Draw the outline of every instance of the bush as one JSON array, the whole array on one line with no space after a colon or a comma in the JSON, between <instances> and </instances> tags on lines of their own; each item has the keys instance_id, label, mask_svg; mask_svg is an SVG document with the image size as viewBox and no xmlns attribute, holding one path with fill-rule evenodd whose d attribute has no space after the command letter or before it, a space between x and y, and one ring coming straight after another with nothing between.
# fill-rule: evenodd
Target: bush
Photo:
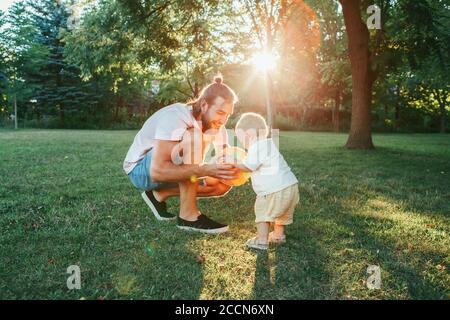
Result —
<instances>
[{"instance_id":1,"label":"bush","mask_svg":"<svg viewBox=\"0 0 450 320\"><path fill-rule=\"evenodd\" d=\"M303 129L301 125L300 121L292 117L286 116L282 114L278 113L275 117L275 126L277 129L289 131L297 131Z\"/></svg>"}]
</instances>

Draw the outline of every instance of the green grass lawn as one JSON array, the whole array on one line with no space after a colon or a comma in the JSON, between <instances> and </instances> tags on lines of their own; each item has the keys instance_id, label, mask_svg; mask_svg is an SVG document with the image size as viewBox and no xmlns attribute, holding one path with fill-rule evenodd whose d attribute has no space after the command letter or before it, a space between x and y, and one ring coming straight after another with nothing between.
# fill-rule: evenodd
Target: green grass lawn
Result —
<instances>
[{"instance_id":1,"label":"green grass lawn","mask_svg":"<svg viewBox=\"0 0 450 320\"><path fill-rule=\"evenodd\" d=\"M201 210L213 218L230 224L230 232L217 236L186 233L177 229L174 222L157 222L122 170L122 162L136 131L0 130L0 299L80 299L328 299L450 299L450 135L374 135L375 151L349 151L342 148L348 135L325 133L281 133L281 150L300 182L301 200L294 217L294 224L287 228L288 243L263 253L247 250L243 243L255 233L253 206L255 196L249 184L233 189L223 198L199 200ZM369 290L365 283L369 264L381 267L382 284L380 290ZM81 290L68 290L66 268L76 263L81 269ZM168 202L172 210L178 210L178 200L172 199Z\"/></svg>"}]
</instances>

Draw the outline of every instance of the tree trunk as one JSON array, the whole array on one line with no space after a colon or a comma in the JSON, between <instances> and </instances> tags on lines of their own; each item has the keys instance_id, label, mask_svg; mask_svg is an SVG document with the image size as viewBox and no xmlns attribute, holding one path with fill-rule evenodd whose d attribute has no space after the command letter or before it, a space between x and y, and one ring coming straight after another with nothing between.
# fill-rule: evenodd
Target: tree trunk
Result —
<instances>
[{"instance_id":1,"label":"tree trunk","mask_svg":"<svg viewBox=\"0 0 450 320\"><path fill-rule=\"evenodd\" d=\"M340 122L340 100L341 102L340 96L340 92L338 89L335 96L335 108L333 114L333 122L334 132L339 132Z\"/></svg>"},{"instance_id":2,"label":"tree trunk","mask_svg":"<svg viewBox=\"0 0 450 320\"><path fill-rule=\"evenodd\" d=\"M199 95L200 91L199 86L197 82L195 82L194 85L194 96L195 98L199 97Z\"/></svg>"},{"instance_id":3,"label":"tree trunk","mask_svg":"<svg viewBox=\"0 0 450 320\"><path fill-rule=\"evenodd\" d=\"M272 100L271 79L267 73L265 73L264 76L264 86L266 105L266 114L267 124L269 128L270 132L273 128L273 121L274 117L273 115Z\"/></svg>"},{"instance_id":4,"label":"tree trunk","mask_svg":"<svg viewBox=\"0 0 450 320\"><path fill-rule=\"evenodd\" d=\"M371 101L373 78L371 68L369 46L369 33L367 27L361 19L360 0L340 0L343 9L344 19L348 37L348 45L352 74L352 109L350 133L346 145L348 149L370 149L374 147L372 142L371 131Z\"/></svg>"},{"instance_id":5,"label":"tree trunk","mask_svg":"<svg viewBox=\"0 0 450 320\"><path fill-rule=\"evenodd\" d=\"M446 131L446 117L445 102L447 99L446 95L444 95L444 97L441 96L439 92L435 92L436 97L438 100L439 105L440 109L440 115L439 113L440 119L440 133L445 133Z\"/></svg>"},{"instance_id":6,"label":"tree trunk","mask_svg":"<svg viewBox=\"0 0 450 320\"><path fill-rule=\"evenodd\" d=\"M301 125L302 129L304 129L306 124L307 110L307 106L306 108L304 104L303 103L302 110L301 121Z\"/></svg>"},{"instance_id":7,"label":"tree trunk","mask_svg":"<svg viewBox=\"0 0 450 320\"><path fill-rule=\"evenodd\" d=\"M395 113L394 118L396 121L397 123L400 119L400 108L398 104L396 104L395 107Z\"/></svg>"},{"instance_id":8,"label":"tree trunk","mask_svg":"<svg viewBox=\"0 0 450 320\"><path fill-rule=\"evenodd\" d=\"M18 120L17 103L17 95L18 94L14 93L14 118L15 128L17 131L18 127Z\"/></svg>"},{"instance_id":9,"label":"tree trunk","mask_svg":"<svg viewBox=\"0 0 450 320\"><path fill-rule=\"evenodd\" d=\"M441 107L440 120L440 133L442 133L442 134L446 132L445 115L445 110L442 105Z\"/></svg>"},{"instance_id":10,"label":"tree trunk","mask_svg":"<svg viewBox=\"0 0 450 320\"><path fill-rule=\"evenodd\" d=\"M65 127L65 108L61 98L60 93L61 84L62 84L60 72L61 72L61 66L56 72L56 86L55 90L57 95L58 95L59 100L58 101L59 107L59 111L60 123L61 127Z\"/></svg>"},{"instance_id":11,"label":"tree trunk","mask_svg":"<svg viewBox=\"0 0 450 320\"><path fill-rule=\"evenodd\" d=\"M116 99L116 106L114 114L114 121L117 122L118 122L119 118L119 112L121 108L122 108L124 104L124 100L122 96L118 95Z\"/></svg>"},{"instance_id":12,"label":"tree trunk","mask_svg":"<svg viewBox=\"0 0 450 320\"><path fill-rule=\"evenodd\" d=\"M277 111L276 108L274 96L274 86L272 78L269 73L268 75L267 73L268 86L267 91L268 89L268 94L270 111L271 117L270 121L271 123L270 128L273 129L277 127L276 118Z\"/></svg>"}]
</instances>

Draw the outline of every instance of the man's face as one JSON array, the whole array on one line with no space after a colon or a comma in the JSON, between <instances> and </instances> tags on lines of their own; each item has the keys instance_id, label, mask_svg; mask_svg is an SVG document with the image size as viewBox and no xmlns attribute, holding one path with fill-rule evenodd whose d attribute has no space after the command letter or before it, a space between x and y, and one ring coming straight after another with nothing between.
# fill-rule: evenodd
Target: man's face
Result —
<instances>
[{"instance_id":1,"label":"man's face","mask_svg":"<svg viewBox=\"0 0 450 320\"><path fill-rule=\"evenodd\" d=\"M228 103L221 97L217 97L212 105L208 107L206 101L202 107L202 114L201 118L203 131L205 132L209 129L209 132L213 134L217 132L221 127L225 125L229 118L232 113L233 115L234 107L232 103Z\"/></svg>"}]
</instances>

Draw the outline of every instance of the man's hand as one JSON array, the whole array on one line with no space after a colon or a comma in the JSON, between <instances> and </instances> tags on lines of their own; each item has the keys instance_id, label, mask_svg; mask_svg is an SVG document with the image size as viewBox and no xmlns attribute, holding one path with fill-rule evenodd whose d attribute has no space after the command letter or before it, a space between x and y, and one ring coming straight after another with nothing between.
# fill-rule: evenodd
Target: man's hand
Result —
<instances>
[{"instance_id":1,"label":"man's hand","mask_svg":"<svg viewBox=\"0 0 450 320\"><path fill-rule=\"evenodd\" d=\"M216 163L223 164L229 163L227 161L227 155L224 153L220 155L216 158L215 162L216 160Z\"/></svg>"},{"instance_id":2,"label":"man's hand","mask_svg":"<svg viewBox=\"0 0 450 320\"><path fill-rule=\"evenodd\" d=\"M201 166L202 174L202 176L208 176L216 178L222 180L232 180L237 178L238 171L233 165L229 164L205 164Z\"/></svg>"},{"instance_id":3,"label":"man's hand","mask_svg":"<svg viewBox=\"0 0 450 320\"><path fill-rule=\"evenodd\" d=\"M239 161L236 159L235 158L233 163L227 162L228 159L224 158L219 158L217 161L217 163L232 165L235 169L235 170L239 170L245 172L251 172L253 171L246 166L245 166L242 161Z\"/></svg>"}]
</instances>

